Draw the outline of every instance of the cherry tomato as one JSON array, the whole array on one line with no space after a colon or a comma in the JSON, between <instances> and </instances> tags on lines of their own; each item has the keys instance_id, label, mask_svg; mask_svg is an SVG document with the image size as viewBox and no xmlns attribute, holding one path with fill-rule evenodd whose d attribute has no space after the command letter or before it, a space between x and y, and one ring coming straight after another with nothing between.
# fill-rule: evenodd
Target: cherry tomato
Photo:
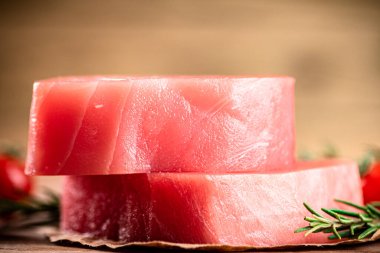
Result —
<instances>
[{"instance_id":1,"label":"cherry tomato","mask_svg":"<svg viewBox=\"0 0 380 253\"><path fill-rule=\"evenodd\" d=\"M19 200L29 195L31 191L32 187L32 182L30 177L24 174L24 166L21 162L16 159L6 155L0 155L0 198L4 198L12 200Z\"/></svg>"},{"instance_id":2,"label":"cherry tomato","mask_svg":"<svg viewBox=\"0 0 380 253\"><path fill-rule=\"evenodd\" d=\"M370 167L368 174L366 174L362 180L362 184L363 192L364 202L367 203L375 201L380 201L380 161L378 161L373 163Z\"/></svg>"}]
</instances>

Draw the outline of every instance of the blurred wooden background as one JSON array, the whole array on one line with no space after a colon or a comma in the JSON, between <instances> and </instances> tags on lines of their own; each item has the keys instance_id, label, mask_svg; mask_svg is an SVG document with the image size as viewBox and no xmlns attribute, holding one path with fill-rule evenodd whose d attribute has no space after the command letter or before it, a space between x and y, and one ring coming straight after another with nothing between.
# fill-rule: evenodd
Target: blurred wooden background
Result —
<instances>
[{"instance_id":1,"label":"blurred wooden background","mask_svg":"<svg viewBox=\"0 0 380 253\"><path fill-rule=\"evenodd\" d=\"M297 79L296 97L297 133L298 149L309 149L317 152L328 142L335 144L343 155L355 158L370 144L380 145L380 1L360 1L338 0L327 1L309 0L304 1L290 0L255 1L231 0L155 1L75 0L69 1L0 1L0 140L14 143L25 148L27 139L28 118L33 80L61 75L118 74L168 74L279 75L291 75Z\"/></svg>"}]
</instances>

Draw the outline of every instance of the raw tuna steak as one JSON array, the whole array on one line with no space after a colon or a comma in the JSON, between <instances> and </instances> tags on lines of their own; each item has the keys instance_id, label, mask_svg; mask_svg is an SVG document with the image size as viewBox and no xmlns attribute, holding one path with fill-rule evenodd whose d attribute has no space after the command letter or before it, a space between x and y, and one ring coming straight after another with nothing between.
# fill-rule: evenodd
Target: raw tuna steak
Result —
<instances>
[{"instance_id":1,"label":"raw tuna steak","mask_svg":"<svg viewBox=\"0 0 380 253\"><path fill-rule=\"evenodd\" d=\"M145 172L263 172L288 170L294 166L294 79L285 77L270 78L227 77L66 77L35 82L30 120L29 143L26 171L28 174L65 175L86 175L140 173Z\"/></svg>"},{"instance_id":2,"label":"raw tuna steak","mask_svg":"<svg viewBox=\"0 0 380 253\"><path fill-rule=\"evenodd\" d=\"M308 214L302 204L305 200L315 208L328 207L340 207L337 203L333 202L333 198L339 198L358 203L362 202L361 186L356 164L350 162L326 161L300 164L295 172L264 174L245 173L227 174L182 173L163 173L93 176L71 176L66 179L65 186L63 191L61 229L69 233L79 233L85 235L125 242L159 240L182 243L199 243L266 246L275 246L289 244L327 242L327 235L314 234L306 238L301 234L293 234L294 230L307 224L302 218Z\"/></svg>"}]
</instances>

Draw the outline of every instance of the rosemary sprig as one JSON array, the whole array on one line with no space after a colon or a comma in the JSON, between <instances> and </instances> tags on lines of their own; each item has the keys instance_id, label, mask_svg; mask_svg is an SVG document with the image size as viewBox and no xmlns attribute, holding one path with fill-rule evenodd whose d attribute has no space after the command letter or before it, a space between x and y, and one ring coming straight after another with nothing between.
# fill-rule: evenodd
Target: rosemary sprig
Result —
<instances>
[{"instance_id":1,"label":"rosemary sprig","mask_svg":"<svg viewBox=\"0 0 380 253\"><path fill-rule=\"evenodd\" d=\"M21 229L26 228L38 226L47 225L57 226L59 221L59 197L54 193L46 190L46 194L45 198L30 197L22 201L17 201L6 199L0 199L0 233L7 232L11 230Z\"/></svg>"},{"instance_id":2,"label":"rosemary sprig","mask_svg":"<svg viewBox=\"0 0 380 253\"><path fill-rule=\"evenodd\" d=\"M375 159L374 152L370 150L358 161L359 172L361 177L365 176L369 171L372 163L373 163Z\"/></svg>"},{"instance_id":3,"label":"rosemary sprig","mask_svg":"<svg viewBox=\"0 0 380 253\"><path fill-rule=\"evenodd\" d=\"M355 212L338 209L328 209L324 208L320 209L328 216L324 216L313 209L306 203L304 203L305 208L313 215L310 217L304 217L305 221L309 222L308 226L300 228L294 231L295 233L306 232L305 237L313 233L330 233L329 239L340 239L344 238L361 239L367 238L374 234L376 231L380 230L380 211L377 207L379 203L371 203L364 206L358 205L354 203L337 199L335 201L349 206L359 210L359 212Z\"/></svg>"}]
</instances>

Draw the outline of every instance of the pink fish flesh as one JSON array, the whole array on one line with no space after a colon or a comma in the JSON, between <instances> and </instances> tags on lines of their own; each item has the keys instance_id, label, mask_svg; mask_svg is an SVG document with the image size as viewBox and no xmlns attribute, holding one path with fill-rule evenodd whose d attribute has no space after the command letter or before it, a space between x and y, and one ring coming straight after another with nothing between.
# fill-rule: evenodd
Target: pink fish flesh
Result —
<instances>
[{"instance_id":1,"label":"pink fish flesh","mask_svg":"<svg viewBox=\"0 0 380 253\"><path fill-rule=\"evenodd\" d=\"M94 176L73 176L67 177L63 191L61 229L65 232L124 242L161 240L171 242L263 246L276 246L290 244L315 243L327 243L327 234L313 234L305 238L303 234L293 234L294 229L308 225L303 219L305 215L310 215L301 203L307 202L316 209L323 207L331 208L342 207L332 200L338 198L362 204L361 186L356 164L352 162L338 161L300 163L296 171L291 172L264 174L247 173L223 174L188 173L161 173Z\"/></svg>"},{"instance_id":2,"label":"pink fish flesh","mask_svg":"<svg viewBox=\"0 0 380 253\"><path fill-rule=\"evenodd\" d=\"M94 175L163 172L206 172L210 173L286 171L294 167L294 79L286 77L188 77L184 76L170 77L98 77L66 77L39 81L34 84L33 98L30 117L29 143L26 167L26 174L45 175Z\"/></svg>"}]
</instances>

